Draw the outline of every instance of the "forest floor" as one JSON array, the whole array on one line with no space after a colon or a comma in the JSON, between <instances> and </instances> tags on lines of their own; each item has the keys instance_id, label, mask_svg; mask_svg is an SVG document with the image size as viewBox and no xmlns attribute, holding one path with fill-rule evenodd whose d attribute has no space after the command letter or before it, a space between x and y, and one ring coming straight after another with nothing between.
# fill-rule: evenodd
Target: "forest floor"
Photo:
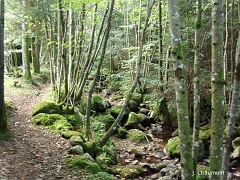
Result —
<instances>
[{"instance_id":1,"label":"forest floor","mask_svg":"<svg viewBox=\"0 0 240 180\"><path fill-rule=\"evenodd\" d=\"M10 117L10 130L14 137L12 139L5 141L0 141L0 180L33 180L70 179L72 180L77 179L77 174L74 174L64 168L64 154L69 148L69 142L65 139L47 129L42 128L34 125L30 122L32 111L36 104L43 100L44 96L49 92L49 86L40 84L38 87L31 88L24 86L17 88L12 84L9 86L5 84L5 99L13 101L15 109L14 110ZM16 90L12 89L16 88Z\"/></svg>"}]
</instances>

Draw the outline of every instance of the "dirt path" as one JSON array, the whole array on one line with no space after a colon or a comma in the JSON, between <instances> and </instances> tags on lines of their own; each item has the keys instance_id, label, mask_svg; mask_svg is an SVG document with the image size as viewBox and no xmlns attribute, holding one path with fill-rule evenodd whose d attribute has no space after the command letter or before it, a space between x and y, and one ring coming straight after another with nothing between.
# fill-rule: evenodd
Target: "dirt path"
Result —
<instances>
[{"instance_id":1,"label":"dirt path","mask_svg":"<svg viewBox=\"0 0 240 180\"><path fill-rule=\"evenodd\" d=\"M31 117L31 113L36 104L42 100L47 91L47 85L40 87L39 94L37 95L34 93L20 93L5 92L5 97L12 100L16 108L15 112L11 117L11 131L15 137L11 140L0 142L0 180L40 180L63 179L65 180L70 179L78 179L75 177L71 176L71 172L64 169L64 164L63 159L64 153L69 147L68 141L62 138L58 135L54 134L49 130L39 127L32 125L30 121Z\"/></svg>"}]
</instances>

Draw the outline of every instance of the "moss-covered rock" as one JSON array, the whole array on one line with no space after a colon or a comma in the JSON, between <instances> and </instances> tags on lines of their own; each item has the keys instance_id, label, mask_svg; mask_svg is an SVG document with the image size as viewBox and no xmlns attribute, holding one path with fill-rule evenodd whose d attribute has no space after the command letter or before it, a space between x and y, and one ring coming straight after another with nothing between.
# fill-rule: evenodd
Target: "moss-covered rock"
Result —
<instances>
[{"instance_id":1,"label":"moss-covered rock","mask_svg":"<svg viewBox=\"0 0 240 180\"><path fill-rule=\"evenodd\" d=\"M61 113L61 109L59 105L54 102L48 101L43 101L36 105L32 112L33 117L34 116L40 113L55 114L59 114Z\"/></svg>"},{"instance_id":2,"label":"moss-covered rock","mask_svg":"<svg viewBox=\"0 0 240 180\"><path fill-rule=\"evenodd\" d=\"M129 129L127 136L126 136L128 140L132 141L130 142L141 143L145 143L149 141L152 141L152 137L141 131L137 129L131 129L130 131Z\"/></svg>"},{"instance_id":3,"label":"moss-covered rock","mask_svg":"<svg viewBox=\"0 0 240 180\"><path fill-rule=\"evenodd\" d=\"M129 100L128 108L133 112L138 112L139 111L138 106L138 105L135 101L131 100L130 102Z\"/></svg>"},{"instance_id":4,"label":"moss-covered rock","mask_svg":"<svg viewBox=\"0 0 240 180\"><path fill-rule=\"evenodd\" d=\"M137 129L139 124L140 124L141 118L141 116L133 112L131 112L128 117L128 119L124 126L128 129Z\"/></svg>"},{"instance_id":5,"label":"moss-covered rock","mask_svg":"<svg viewBox=\"0 0 240 180\"><path fill-rule=\"evenodd\" d=\"M111 115L115 118L117 118L117 117L121 111L123 106L122 105L119 105L112 107L110 111ZM126 111L124 112L124 116L128 116L130 112L129 108L126 108Z\"/></svg>"},{"instance_id":6,"label":"moss-covered rock","mask_svg":"<svg viewBox=\"0 0 240 180\"><path fill-rule=\"evenodd\" d=\"M97 144L95 141L89 141L91 142L87 142L83 145L84 151L85 152L89 153L94 159L98 156L97 155L101 154L102 150Z\"/></svg>"},{"instance_id":7,"label":"moss-covered rock","mask_svg":"<svg viewBox=\"0 0 240 180\"><path fill-rule=\"evenodd\" d=\"M73 146L79 145L83 146L84 142L84 141L82 136L71 136L70 139L70 144Z\"/></svg>"},{"instance_id":8,"label":"moss-covered rock","mask_svg":"<svg viewBox=\"0 0 240 180\"><path fill-rule=\"evenodd\" d=\"M84 124L83 121L84 123L84 119L81 118L84 116L80 116L75 114L70 114L72 115L65 115L66 119L67 117L68 122L72 124L72 126L77 127L78 127Z\"/></svg>"},{"instance_id":9,"label":"moss-covered rock","mask_svg":"<svg viewBox=\"0 0 240 180\"><path fill-rule=\"evenodd\" d=\"M128 134L128 131L123 127L119 127L117 131L118 131L117 134L118 134L120 138L125 139L127 134Z\"/></svg>"},{"instance_id":10,"label":"moss-covered rock","mask_svg":"<svg viewBox=\"0 0 240 180\"><path fill-rule=\"evenodd\" d=\"M83 137L83 134L81 132L75 131L63 131L61 134L62 137L68 139L69 139L73 136L78 136Z\"/></svg>"},{"instance_id":11,"label":"moss-covered rock","mask_svg":"<svg viewBox=\"0 0 240 180\"><path fill-rule=\"evenodd\" d=\"M240 146L238 147L236 147L233 152L232 152L230 157L232 158L230 159L237 159L238 158L239 160L240 156Z\"/></svg>"},{"instance_id":12,"label":"moss-covered rock","mask_svg":"<svg viewBox=\"0 0 240 180\"><path fill-rule=\"evenodd\" d=\"M75 171L79 171L77 170L82 169L86 170L86 172L90 173L95 174L101 171L100 168L96 162L93 162L87 159L86 157L82 156L77 156L72 158L68 160L67 161L67 168L71 169Z\"/></svg>"},{"instance_id":13,"label":"moss-covered rock","mask_svg":"<svg viewBox=\"0 0 240 180\"><path fill-rule=\"evenodd\" d=\"M166 148L167 153L172 157L180 157L180 139L179 137L176 137L169 139L167 145L165 146ZM202 141L203 140L199 140L198 158L199 161L203 159L205 154L204 145Z\"/></svg>"},{"instance_id":14,"label":"moss-covered rock","mask_svg":"<svg viewBox=\"0 0 240 180\"><path fill-rule=\"evenodd\" d=\"M134 93L132 98L132 102L133 101L139 106L143 101L143 95L138 93Z\"/></svg>"},{"instance_id":15,"label":"moss-covered rock","mask_svg":"<svg viewBox=\"0 0 240 180\"><path fill-rule=\"evenodd\" d=\"M240 137L235 138L232 142L232 147L235 149L240 146Z\"/></svg>"},{"instance_id":16,"label":"moss-covered rock","mask_svg":"<svg viewBox=\"0 0 240 180\"><path fill-rule=\"evenodd\" d=\"M38 115L32 117L31 122L36 125L49 126L53 125L55 121L59 120L63 121L67 121L65 117L59 114L52 114L41 113L37 114Z\"/></svg>"},{"instance_id":17,"label":"moss-covered rock","mask_svg":"<svg viewBox=\"0 0 240 180\"><path fill-rule=\"evenodd\" d=\"M57 133L58 132L61 130L64 131L73 130L73 126L68 122L66 118L64 119L58 120L57 119L51 127L52 130Z\"/></svg>"},{"instance_id":18,"label":"moss-covered rock","mask_svg":"<svg viewBox=\"0 0 240 180\"><path fill-rule=\"evenodd\" d=\"M146 171L147 170L142 167L134 165L128 165L125 167L121 166L117 166L116 168L116 172L121 175L122 178L131 179L135 178L142 175L146 172Z\"/></svg>"},{"instance_id":19,"label":"moss-covered rock","mask_svg":"<svg viewBox=\"0 0 240 180\"><path fill-rule=\"evenodd\" d=\"M109 106L110 103L106 102L108 101L103 100L101 96L97 94L93 94L92 98L94 106L94 108L96 111L97 112L102 112L106 111L106 110Z\"/></svg>"},{"instance_id":20,"label":"moss-covered rock","mask_svg":"<svg viewBox=\"0 0 240 180\"><path fill-rule=\"evenodd\" d=\"M108 131L110 127L111 127L115 120L113 116L109 114L101 114L98 116L98 120L103 123L104 123L105 127L105 130Z\"/></svg>"}]
</instances>

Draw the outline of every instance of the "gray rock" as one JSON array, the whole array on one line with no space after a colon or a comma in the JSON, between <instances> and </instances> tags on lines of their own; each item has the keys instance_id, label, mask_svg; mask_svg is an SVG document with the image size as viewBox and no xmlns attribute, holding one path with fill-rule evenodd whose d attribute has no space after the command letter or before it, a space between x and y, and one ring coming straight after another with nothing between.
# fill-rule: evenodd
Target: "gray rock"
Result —
<instances>
[{"instance_id":1,"label":"gray rock","mask_svg":"<svg viewBox=\"0 0 240 180\"><path fill-rule=\"evenodd\" d=\"M89 153L85 153L84 156L85 158L93 162L95 162L95 161Z\"/></svg>"},{"instance_id":2,"label":"gray rock","mask_svg":"<svg viewBox=\"0 0 240 180\"><path fill-rule=\"evenodd\" d=\"M78 145L77 145L73 147L69 150L69 152L70 154L81 155L85 154L84 153L82 146Z\"/></svg>"},{"instance_id":3,"label":"gray rock","mask_svg":"<svg viewBox=\"0 0 240 180\"><path fill-rule=\"evenodd\" d=\"M161 158L165 156L164 152L162 151L164 150L158 150L154 153L154 157L161 159Z\"/></svg>"},{"instance_id":4,"label":"gray rock","mask_svg":"<svg viewBox=\"0 0 240 180\"><path fill-rule=\"evenodd\" d=\"M161 168L160 173L164 176L172 174L173 170L174 172L174 169L170 167L166 167L162 169Z\"/></svg>"}]
</instances>

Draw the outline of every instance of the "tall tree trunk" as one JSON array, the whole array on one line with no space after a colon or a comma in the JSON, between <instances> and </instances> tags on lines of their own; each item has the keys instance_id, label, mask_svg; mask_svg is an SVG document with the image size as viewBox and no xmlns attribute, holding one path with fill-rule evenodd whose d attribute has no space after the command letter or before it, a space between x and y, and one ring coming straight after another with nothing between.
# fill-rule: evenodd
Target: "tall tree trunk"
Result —
<instances>
[{"instance_id":1,"label":"tall tree trunk","mask_svg":"<svg viewBox=\"0 0 240 180\"><path fill-rule=\"evenodd\" d=\"M139 82L141 67L142 61L143 45L145 38L148 25L149 19L151 15L152 8L155 2L155 0L148 0L148 5L146 18L144 27L142 31L141 38L139 46L138 61L137 60L136 76L131 88L129 91L121 111L116 119L105 135L102 138L99 142L100 147L104 146L114 133L116 132L128 105L132 97L137 85Z\"/></svg>"},{"instance_id":2,"label":"tall tree trunk","mask_svg":"<svg viewBox=\"0 0 240 180\"><path fill-rule=\"evenodd\" d=\"M188 103L184 70L183 57L182 45L180 31L180 26L178 9L177 0L168 0L168 11L169 15L170 27L172 47L172 56L174 64L175 81L176 101L177 108L178 124L178 128L180 140L180 144L181 166L181 175L183 180L187 180L192 179L193 165L191 150L190 126L189 120L188 109Z\"/></svg>"},{"instance_id":3,"label":"tall tree trunk","mask_svg":"<svg viewBox=\"0 0 240 180\"><path fill-rule=\"evenodd\" d=\"M6 131L7 129L7 123L5 110L4 99L4 0L1 0L0 5L0 133Z\"/></svg>"},{"instance_id":4,"label":"tall tree trunk","mask_svg":"<svg viewBox=\"0 0 240 180\"><path fill-rule=\"evenodd\" d=\"M223 0L213 0L212 3L212 63L211 82L212 102L211 125L211 134L210 157L210 172L217 172L221 171L222 167L223 143L224 119L224 85L225 83L224 78L223 45L223 19L224 15L223 6L224 5ZM213 180L219 180L221 175L213 174L209 178Z\"/></svg>"},{"instance_id":5,"label":"tall tree trunk","mask_svg":"<svg viewBox=\"0 0 240 180\"><path fill-rule=\"evenodd\" d=\"M234 74L234 80L232 94L232 98L230 110L230 116L228 122L226 136L225 140L223 161L222 165L222 169L224 173L222 177L221 178L222 180L226 180L227 178L228 173L229 169L230 153L231 153L233 136L235 123L236 118L238 110L239 93L240 85L240 30L238 33L238 39L237 43L235 60L236 64ZM238 20L240 24L240 2L238 2Z\"/></svg>"},{"instance_id":6,"label":"tall tree trunk","mask_svg":"<svg viewBox=\"0 0 240 180\"><path fill-rule=\"evenodd\" d=\"M195 46L194 65L194 115L193 134L193 144L192 148L193 163L194 179L196 179L197 169L197 161L199 145L199 132L200 112L200 56L200 38L201 18L201 12L202 0L196 0L196 11L195 30Z\"/></svg>"}]
</instances>

